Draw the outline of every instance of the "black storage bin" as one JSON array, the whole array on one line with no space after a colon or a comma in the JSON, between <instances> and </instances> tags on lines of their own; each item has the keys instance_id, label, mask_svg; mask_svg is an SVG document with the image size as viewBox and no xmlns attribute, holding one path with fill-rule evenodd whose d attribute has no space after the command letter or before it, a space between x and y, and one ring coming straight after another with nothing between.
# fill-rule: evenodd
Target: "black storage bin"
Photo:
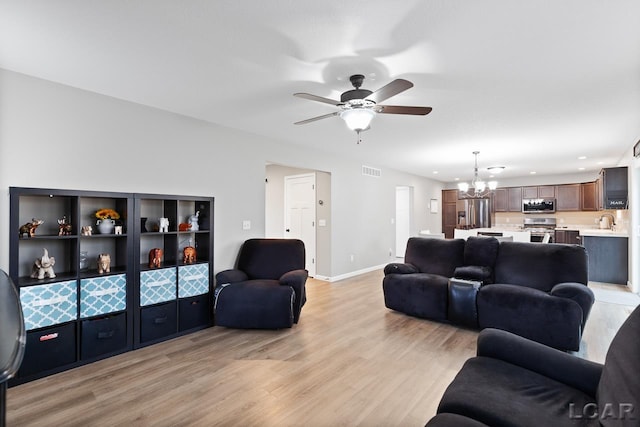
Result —
<instances>
[{"instance_id":1,"label":"black storage bin","mask_svg":"<svg viewBox=\"0 0 640 427\"><path fill-rule=\"evenodd\" d=\"M140 335L140 341L145 342L155 340L176 333L177 321L176 304L175 300L170 302L141 308Z\"/></svg>"},{"instance_id":2,"label":"black storage bin","mask_svg":"<svg viewBox=\"0 0 640 427\"><path fill-rule=\"evenodd\" d=\"M126 313L106 316L89 320L82 321L81 338L81 359L88 359L126 349L127 344L126 321Z\"/></svg>"},{"instance_id":3,"label":"black storage bin","mask_svg":"<svg viewBox=\"0 0 640 427\"><path fill-rule=\"evenodd\" d=\"M186 298L184 298L179 300L179 330L183 331L199 327L203 327L210 326L211 322L211 312L209 293Z\"/></svg>"},{"instance_id":4,"label":"black storage bin","mask_svg":"<svg viewBox=\"0 0 640 427\"><path fill-rule=\"evenodd\" d=\"M54 369L72 363L76 361L76 323L63 324L27 332L27 341L23 361L20 369L18 373L18 377L24 377Z\"/></svg>"}]
</instances>

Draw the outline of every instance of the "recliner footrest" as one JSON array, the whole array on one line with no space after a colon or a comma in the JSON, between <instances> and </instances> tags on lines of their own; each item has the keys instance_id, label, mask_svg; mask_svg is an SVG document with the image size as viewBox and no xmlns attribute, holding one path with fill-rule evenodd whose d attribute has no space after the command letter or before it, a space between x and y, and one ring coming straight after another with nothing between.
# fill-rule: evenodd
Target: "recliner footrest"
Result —
<instances>
[{"instance_id":1,"label":"recliner footrest","mask_svg":"<svg viewBox=\"0 0 640 427\"><path fill-rule=\"evenodd\" d=\"M451 278L448 284L448 319L453 323L473 328L478 328L478 313L476 301L477 293L483 282Z\"/></svg>"}]
</instances>

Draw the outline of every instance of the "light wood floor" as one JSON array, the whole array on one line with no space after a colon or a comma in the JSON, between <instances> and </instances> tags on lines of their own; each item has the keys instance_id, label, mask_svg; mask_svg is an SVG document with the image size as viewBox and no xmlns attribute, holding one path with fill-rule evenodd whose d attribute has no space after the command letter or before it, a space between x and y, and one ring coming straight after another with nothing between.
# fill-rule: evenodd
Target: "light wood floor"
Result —
<instances>
[{"instance_id":1,"label":"light wood floor","mask_svg":"<svg viewBox=\"0 0 640 427\"><path fill-rule=\"evenodd\" d=\"M442 393L466 359L474 355L477 332L439 323L409 317L385 308L381 289L382 273L377 271L339 282L329 283L311 279L307 283L308 301L302 312L300 323L288 331L250 331L212 328L9 389L7 418L8 426L388 426L423 426L434 414ZM633 307L597 302L588 322L579 356L601 362L611 339Z\"/></svg>"}]
</instances>

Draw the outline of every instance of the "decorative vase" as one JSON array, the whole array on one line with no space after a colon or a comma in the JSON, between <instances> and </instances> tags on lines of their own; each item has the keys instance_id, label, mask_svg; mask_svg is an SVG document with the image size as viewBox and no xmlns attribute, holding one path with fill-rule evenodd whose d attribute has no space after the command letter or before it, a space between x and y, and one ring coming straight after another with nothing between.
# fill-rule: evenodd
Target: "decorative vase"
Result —
<instances>
[{"instance_id":1,"label":"decorative vase","mask_svg":"<svg viewBox=\"0 0 640 427\"><path fill-rule=\"evenodd\" d=\"M115 221L112 219L106 219L102 220L97 220L97 227L100 234L110 234L114 231Z\"/></svg>"}]
</instances>

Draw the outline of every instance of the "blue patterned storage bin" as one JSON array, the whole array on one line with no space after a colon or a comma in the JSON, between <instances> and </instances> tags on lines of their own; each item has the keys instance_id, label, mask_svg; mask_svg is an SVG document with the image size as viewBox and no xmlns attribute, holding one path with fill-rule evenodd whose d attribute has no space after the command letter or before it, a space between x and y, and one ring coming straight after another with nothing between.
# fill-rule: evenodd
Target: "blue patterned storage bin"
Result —
<instances>
[{"instance_id":1,"label":"blue patterned storage bin","mask_svg":"<svg viewBox=\"0 0 640 427\"><path fill-rule=\"evenodd\" d=\"M205 293L209 292L209 264L194 264L196 265L180 266L178 270L178 296L182 298L205 294Z\"/></svg>"},{"instance_id":2,"label":"blue patterned storage bin","mask_svg":"<svg viewBox=\"0 0 640 427\"><path fill-rule=\"evenodd\" d=\"M77 319L77 282L73 280L61 282L20 288L20 298L22 306L26 330L30 330L53 325Z\"/></svg>"},{"instance_id":3,"label":"blue patterned storage bin","mask_svg":"<svg viewBox=\"0 0 640 427\"><path fill-rule=\"evenodd\" d=\"M117 275L82 279L80 283L80 317L84 318L124 310L126 309L126 274L119 274Z\"/></svg>"},{"instance_id":4,"label":"blue patterned storage bin","mask_svg":"<svg viewBox=\"0 0 640 427\"><path fill-rule=\"evenodd\" d=\"M140 273L140 305L145 306L176 299L176 268L166 268L164 269L144 271Z\"/></svg>"}]
</instances>

